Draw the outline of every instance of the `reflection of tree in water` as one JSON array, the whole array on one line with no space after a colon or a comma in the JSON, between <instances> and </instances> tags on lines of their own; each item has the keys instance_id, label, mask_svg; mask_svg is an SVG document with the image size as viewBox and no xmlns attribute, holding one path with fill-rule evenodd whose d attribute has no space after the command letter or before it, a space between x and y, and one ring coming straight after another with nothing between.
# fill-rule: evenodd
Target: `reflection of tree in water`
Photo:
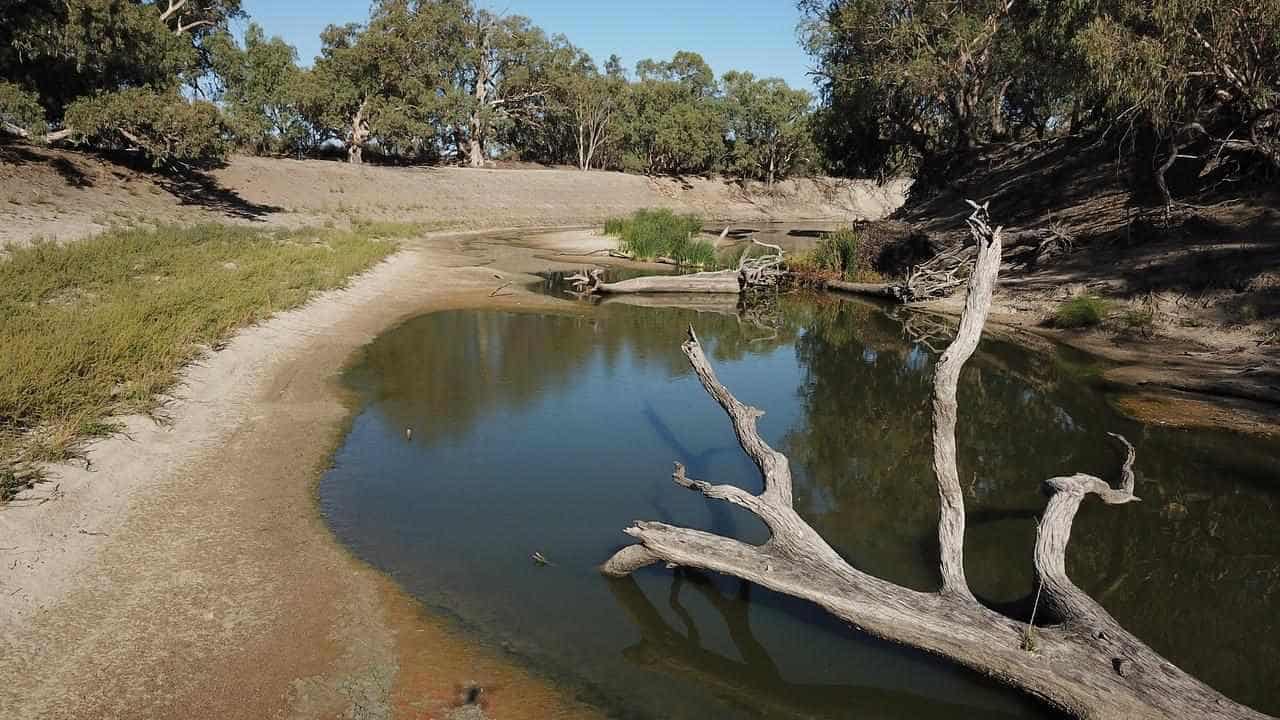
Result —
<instances>
[{"instance_id":1,"label":"reflection of tree in water","mask_svg":"<svg viewBox=\"0 0 1280 720\"><path fill-rule=\"evenodd\" d=\"M691 681L708 690L725 703L760 717L805 719L817 717L902 718L953 718L970 716L975 708L944 705L934 698L924 698L909 693L873 687L789 682L752 631L749 618L750 595L760 590L746 581L735 580L737 592L727 596L698 571L679 569L672 576L667 604L684 625L683 632L669 625L632 577L609 580L609 588L640 633L640 640L622 651L629 662ZM703 646L700 629L680 597L686 586L703 597L721 618L740 660L731 659ZM983 717L996 720L1003 715L984 709Z\"/></svg>"},{"instance_id":2,"label":"reflection of tree in water","mask_svg":"<svg viewBox=\"0 0 1280 720\"><path fill-rule=\"evenodd\" d=\"M1175 431L1139 425L1116 416L1092 382L1090 366L1073 353L1044 354L988 339L965 370L960 388L959 461L968 510L967 570L976 593L997 604L1018 601L1033 592L1030 554L1036 519L1044 506L1039 483L1068 470L1111 476L1118 460L1105 431L1123 432L1138 445L1138 504L1104 509L1088 502L1076 519L1068 568L1080 586L1099 600L1119 621L1177 664L1235 698L1272 713L1280 710L1280 624L1272 609L1280 605L1280 535L1274 529L1280 507L1280 448L1274 443L1215 433ZM549 393L564 393L586 372L619 373L636 364L661 368L670 378L686 375L690 368L678 349L686 326L694 323L716 361L734 360L793 343L805 379L798 392L803 418L781 444L796 469L797 507L823 536L867 571L920 589L936 588L936 490L929 464L929 382L937 355L922 344L903 341L902 326L874 304L781 298L773 327L765 329L734 314L606 305L589 316L522 316L492 312L441 313L419 318L375 341L354 376L393 422L414 428L414 440L430 443L462 436L478 417L526 408ZM702 655L683 655L705 669L721 667ZM664 437L662 411L657 410L648 422ZM696 462L706 448L687 448L687 457Z\"/></svg>"},{"instance_id":3,"label":"reflection of tree in water","mask_svg":"<svg viewBox=\"0 0 1280 720\"><path fill-rule=\"evenodd\" d=\"M794 325L770 338L757 327L733 314L703 313L673 309L660 311L611 305L592 315L522 315L500 312L440 312L416 318L375 340L366 348L362 362L350 373L352 383L368 392L395 424L413 428L414 439L429 443L465 436L476 419L498 410L510 411L529 406L548 393L563 392L596 362L607 373L619 372L628 363L657 364L673 378L691 373L678 350L684 329L692 322L714 345L714 358L727 361L790 343L795 337Z\"/></svg>"},{"instance_id":4,"label":"reflection of tree in water","mask_svg":"<svg viewBox=\"0 0 1280 720\"><path fill-rule=\"evenodd\" d=\"M1280 708L1280 625L1273 610L1280 599L1280 535L1276 531L1280 470L1275 443L1264 449L1258 440L1213 433L1190 433L1140 426L1115 414L1071 353L1039 354L988 339L965 371L960 386L959 465L966 487L969 527L966 563L975 591L998 605L1026 597L1033 591L1030 553L1037 516L1045 504L1039 492L1040 481L1066 471L1082 470L1108 477L1118 462L1105 431L1123 432L1138 442L1138 494L1145 502L1118 509L1086 505L1077 519L1068 564L1073 577L1126 626L1180 666L1236 698L1273 713ZM930 469L929 381L937 355L921 345L902 342L900 325L865 304L821 305L795 346L806 375L800 394L806 420L786 437L783 448L797 469L797 507L827 540L869 572L922 589L936 588L936 489Z\"/></svg>"}]
</instances>

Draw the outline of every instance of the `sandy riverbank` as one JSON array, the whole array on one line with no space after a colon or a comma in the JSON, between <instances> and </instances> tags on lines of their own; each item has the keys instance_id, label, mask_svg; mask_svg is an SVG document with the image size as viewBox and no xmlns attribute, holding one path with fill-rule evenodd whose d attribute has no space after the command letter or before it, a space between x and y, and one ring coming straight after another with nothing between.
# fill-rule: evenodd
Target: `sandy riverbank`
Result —
<instances>
[{"instance_id":1,"label":"sandy riverbank","mask_svg":"<svg viewBox=\"0 0 1280 720\"><path fill-rule=\"evenodd\" d=\"M352 352L397 321L417 313L457 307L539 308L560 302L522 289L523 271L555 267L552 240L540 251L475 242L470 236L436 236L417 241L343 291L325 294L308 305L245 331L190 370L163 426L144 418L129 419L129 434L95 444L89 452L90 469L61 468L54 480L0 511L0 626L6 627L2 655L11 677L0 686L0 707L12 718L189 718L194 716L226 718L329 717L450 717L472 684L487 688L481 697L493 715L508 718L589 717L591 711L543 684L497 652L474 646L419 610L391 581L354 559L334 541L317 510L313 486L349 415L337 374ZM506 281L514 284L496 299L489 295Z\"/></svg>"},{"instance_id":2,"label":"sandy riverbank","mask_svg":"<svg viewBox=\"0 0 1280 720\"><path fill-rule=\"evenodd\" d=\"M88 468L61 467L53 480L0 511L0 659L12 672L0 690L4 718L176 718L457 717L468 686L479 685L490 716L506 718L590 717L591 710L543 683L498 651L473 646L336 543L316 509L315 484L350 415L337 373L359 347L403 319L423 312L466 307L570 309L574 306L521 289L532 270L581 268L604 241L588 232L562 231L528 238L527 231L427 235L343 290L239 333L227 346L190 369L163 425L146 418L128 419L128 434L93 445ZM654 203L749 221L817 216L854 219L857 185L826 196L816 184L791 188L792 196L745 195L712 181L690 182L559 171L398 170L244 159L216 175L229 196L168 187L148 176L116 177L118 169L83 159L81 185L28 169L0 181L11 200L0 209L4 238L25 242L42 233L69 240L111 222L110 207L125 208L121 221L234 221L294 225L358 215L457 225L584 222ZM1169 347L1147 342L1120 360L1116 381L1163 366L1173 384L1226 367L1220 358L1177 358ZM1037 312L1006 312L995 318L1009 326L1038 321ZM1176 412L1197 421L1207 413L1195 405ZM1212 411L1239 418L1237 409L1214 402ZM879 213L892 205L891 198L865 204ZM506 198L499 207L491 196L500 189ZM1165 404L1151 411L1175 416Z\"/></svg>"}]
</instances>

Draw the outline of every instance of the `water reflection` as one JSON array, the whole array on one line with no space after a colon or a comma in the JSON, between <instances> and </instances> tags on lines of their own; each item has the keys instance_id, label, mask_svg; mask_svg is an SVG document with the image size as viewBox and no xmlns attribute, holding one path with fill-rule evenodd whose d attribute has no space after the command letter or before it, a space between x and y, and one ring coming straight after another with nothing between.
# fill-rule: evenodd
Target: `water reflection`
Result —
<instances>
[{"instance_id":1,"label":"water reflection","mask_svg":"<svg viewBox=\"0 0 1280 720\"><path fill-rule=\"evenodd\" d=\"M327 517L340 537L415 593L621 717L1039 717L1044 711L955 667L851 633L808 605L730 580L654 569L632 581L606 582L593 568L626 539L618 531L635 518L659 519L758 541L766 535L755 517L676 488L669 480L670 461L681 460L696 477L758 489L759 479L716 405L703 394L678 349L685 326L694 324L722 378L744 400L767 410L761 432L794 461L797 509L841 552L866 571L921 589L936 587L936 494L929 468L928 384L945 328L911 329L874 304L782 298L767 331L729 305L690 310L605 304L582 315L517 315L487 312L445 312L416 319L376 340L349 376L367 399L320 490ZM960 466L968 505L967 569L974 589L986 602L1015 611L1032 589L1030 558L1042 479L1075 470L1111 477L1119 458L1105 431L1124 432L1138 447L1138 504L1116 508L1087 503L1077 520L1068 570L1139 637L1218 688L1265 711L1280 712L1280 629L1272 611L1280 581L1280 539L1274 531L1279 470L1276 442L1139 425L1118 417L1096 386L1096 366L1074 352L1039 354L989 339L967 367L961 382ZM557 564L541 569L528 560L536 549Z\"/></svg>"}]
</instances>

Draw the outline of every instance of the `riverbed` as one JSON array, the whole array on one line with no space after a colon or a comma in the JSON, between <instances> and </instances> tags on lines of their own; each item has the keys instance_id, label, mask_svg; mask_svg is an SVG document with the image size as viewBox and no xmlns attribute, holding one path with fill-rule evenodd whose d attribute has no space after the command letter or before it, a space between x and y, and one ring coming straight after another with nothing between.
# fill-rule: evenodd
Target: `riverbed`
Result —
<instances>
[{"instance_id":1,"label":"riverbed","mask_svg":"<svg viewBox=\"0 0 1280 720\"><path fill-rule=\"evenodd\" d=\"M698 310L609 304L535 313L461 310L412 317L367 345L344 377L360 398L351 426L319 488L329 527L354 551L473 636L611 716L633 718L884 717L1054 717L1044 707L940 660L870 639L829 619L816 608L732 579L654 567L624 581L604 579L595 567L628 540L620 530L638 518L685 524L758 543L766 532L752 517L672 485L671 462L680 460L696 478L759 489L759 479L717 406L702 391L678 350L686 327L695 327L723 381L745 401L763 409L762 433L794 463L798 510L844 556L868 572L920 590L936 587L936 494L929 466L929 382L949 330L944 319L849 299L784 296L765 312L739 313L732 303L700 303ZM1122 454L1105 433L1123 432L1136 446L1139 503L1116 508L1089 502L1078 517L1068 567L1074 579L1136 634L1177 664L1233 697L1266 712L1280 713L1280 624L1272 610L1280 596L1280 539L1273 530L1280 503L1280 442L1221 431L1176 429L1127 419L1114 409L1102 378L1105 362L1068 348L1034 349L988 338L962 376L958 440L969 527L966 559L971 586L983 601L1018 617L1028 616L1034 591L1030 557L1044 478L1079 471L1115 480Z\"/></svg>"}]
</instances>

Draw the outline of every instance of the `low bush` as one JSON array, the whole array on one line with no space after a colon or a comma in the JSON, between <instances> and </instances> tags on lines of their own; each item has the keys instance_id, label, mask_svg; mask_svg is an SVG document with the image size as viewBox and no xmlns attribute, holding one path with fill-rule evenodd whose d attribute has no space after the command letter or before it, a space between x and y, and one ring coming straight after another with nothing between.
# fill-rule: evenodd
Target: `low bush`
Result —
<instances>
[{"instance_id":1,"label":"low bush","mask_svg":"<svg viewBox=\"0 0 1280 720\"><path fill-rule=\"evenodd\" d=\"M66 112L65 123L80 140L101 148L138 148L157 166L179 162L191 164L208 164L223 160L230 149L226 137L230 134L216 105L203 101L188 101L176 93L162 93L142 88L131 88L77 100L69 105Z\"/></svg>"},{"instance_id":2,"label":"low bush","mask_svg":"<svg viewBox=\"0 0 1280 720\"><path fill-rule=\"evenodd\" d=\"M788 268L797 273L855 282L877 282L882 279L879 274L870 269L862 254L862 238L858 231L846 227L823 235L811 251L795 255L787 259Z\"/></svg>"},{"instance_id":3,"label":"low bush","mask_svg":"<svg viewBox=\"0 0 1280 720\"><path fill-rule=\"evenodd\" d=\"M1110 308L1110 302L1096 296L1088 295L1081 295L1061 304L1056 310L1053 320L1054 327L1069 329L1092 327L1099 325L1106 317Z\"/></svg>"},{"instance_id":4,"label":"low bush","mask_svg":"<svg viewBox=\"0 0 1280 720\"><path fill-rule=\"evenodd\" d=\"M47 129L44 113L36 95L13 83L0 81L0 122L7 123L27 132L33 138L43 135Z\"/></svg>"},{"instance_id":5,"label":"low bush","mask_svg":"<svg viewBox=\"0 0 1280 720\"><path fill-rule=\"evenodd\" d=\"M1125 328L1132 332L1136 332L1144 336L1149 336L1154 333L1155 317L1154 309L1149 306L1131 308L1125 311L1122 318Z\"/></svg>"}]
</instances>

